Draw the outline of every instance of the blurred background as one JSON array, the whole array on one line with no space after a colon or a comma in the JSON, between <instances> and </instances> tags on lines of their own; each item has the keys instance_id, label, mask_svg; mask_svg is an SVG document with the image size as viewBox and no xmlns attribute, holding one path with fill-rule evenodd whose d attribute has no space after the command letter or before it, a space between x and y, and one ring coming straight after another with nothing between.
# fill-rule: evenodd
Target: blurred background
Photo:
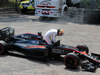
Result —
<instances>
[{"instance_id":1,"label":"blurred background","mask_svg":"<svg viewBox=\"0 0 100 75\"><path fill-rule=\"evenodd\" d=\"M18 10L20 9L18 7L20 2L24 0L0 0L0 9L5 8L9 8L7 9L12 8ZM80 4L80 7L83 8L87 8L96 9L100 8L100 0L82 0Z\"/></svg>"}]
</instances>

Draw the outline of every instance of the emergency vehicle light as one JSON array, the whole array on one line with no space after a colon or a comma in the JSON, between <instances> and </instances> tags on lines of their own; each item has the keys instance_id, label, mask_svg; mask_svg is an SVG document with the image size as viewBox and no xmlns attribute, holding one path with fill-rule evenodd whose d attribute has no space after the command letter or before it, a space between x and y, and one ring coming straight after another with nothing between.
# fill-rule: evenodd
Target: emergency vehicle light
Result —
<instances>
[{"instance_id":1,"label":"emergency vehicle light","mask_svg":"<svg viewBox=\"0 0 100 75\"><path fill-rule=\"evenodd\" d=\"M55 6L39 6L39 5L36 7L40 7L43 8L41 7L46 8L55 8Z\"/></svg>"}]
</instances>

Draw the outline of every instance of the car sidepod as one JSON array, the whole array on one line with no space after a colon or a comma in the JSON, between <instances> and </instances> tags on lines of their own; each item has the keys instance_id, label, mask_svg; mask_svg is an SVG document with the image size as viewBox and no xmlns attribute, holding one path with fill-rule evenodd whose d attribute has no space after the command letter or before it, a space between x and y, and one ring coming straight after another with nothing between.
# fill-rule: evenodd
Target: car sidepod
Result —
<instances>
[{"instance_id":1,"label":"car sidepod","mask_svg":"<svg viewBox=\"0 0 100 75\"><path fill-rule=\"evenodd\" d=\"M41 56L48 57L48 49L44 46L40 45L36 45L24 43L15 43L12 45L13 49L15 49L17 51L29 56Z\"/></svg>"}]
</instances>

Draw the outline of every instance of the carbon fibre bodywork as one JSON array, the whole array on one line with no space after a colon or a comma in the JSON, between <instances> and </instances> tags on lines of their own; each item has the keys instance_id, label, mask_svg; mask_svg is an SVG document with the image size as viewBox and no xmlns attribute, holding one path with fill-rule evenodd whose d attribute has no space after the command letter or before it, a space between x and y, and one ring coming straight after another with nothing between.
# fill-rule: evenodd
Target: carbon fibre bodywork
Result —
<instances>
[{"instance_id":1,"label":"carbon fibre bodywork","mask_svg":"<svg viewBox=\"0 0 100 75\"><path fill-rule=\"evenodd\" d=\"M10 48L13 48L10 50L15 50L19 52L24 53L26 55L32 56L32 57L36 55L36 54L41 56L42 55L46 56L47 58L48 54L48 49L46 47L46 43L41 42L42 38L43 37L37 34L27 33L23 34L11 37L10 40L10 44L9 42Z\"/></svg>"}]
</instances>

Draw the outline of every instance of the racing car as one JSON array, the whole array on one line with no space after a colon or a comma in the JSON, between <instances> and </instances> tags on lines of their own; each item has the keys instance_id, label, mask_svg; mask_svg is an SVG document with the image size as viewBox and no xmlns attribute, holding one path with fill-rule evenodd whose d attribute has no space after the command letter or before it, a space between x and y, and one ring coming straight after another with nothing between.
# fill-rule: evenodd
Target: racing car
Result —
<instances>
[{"instance_id":1,"label":"racing car","mask_svg":"<svg viewBox=\"0 0 100 75\"><path fill-rule=\"evenodd\" d=\"M36 57L40 57L49 58L47 59L52 58L60 58L61 55L65 55L64 56L63 60L66 67L72 69L77 68L81 63L84 66L81 62L81 58L82 60L83 58L87 60L89 62L97 66L99 66L100 62L100 55L98 54L92 53L90 56L89 51L89 50L87 46L85 45L77 45L76 47L72 46L71 46L60 44L60 41L59 40L55 43L52 45L48 45L44 39L43 41L43 37L41 32L39 32L36 34L30 33L26 33L18 35L14 35L14 29L10 27L5 27L7 28L0 29L0 55L2 55L8 53L10 51L15 51L23 53L25 56ZM85 65L86 67L86 64Z\"/></svg>"}]
</instances>

